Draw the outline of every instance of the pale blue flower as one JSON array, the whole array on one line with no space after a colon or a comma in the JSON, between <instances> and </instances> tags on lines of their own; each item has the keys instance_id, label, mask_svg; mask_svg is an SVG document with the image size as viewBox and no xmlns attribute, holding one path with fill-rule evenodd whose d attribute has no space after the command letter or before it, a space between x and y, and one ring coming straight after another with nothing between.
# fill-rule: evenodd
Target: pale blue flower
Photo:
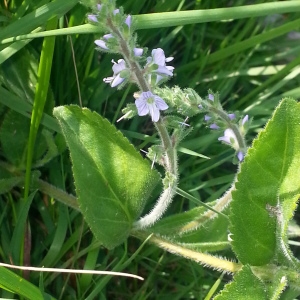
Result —
<instances>
[{"instance_id":1,"label":"pale blue flower","mask_svg":"<svg viewBox=\"0 0 300 300\"><path fill-rule=\"evenodd\" d=\"M234 113L230 113L232 114L228 114L229 119L232 120L236 118L234 117L236 117Z\"/></svg>"},{"instance_id":2,"label":"pale blue flower","mask_svg":"<svg viewBox=\"0 0 300 300\"><path fill-rule=\"evenodd\" d=\"M238 159L240 162L243 161L244 157L244 153L242 151L238 151L237 155Z\"/></svg>"},{"instance_id":3,"label":"pale blue flower","mask_svg":"<svg viewBox=\"0 0 300 300\"><path fill-rule=\"evenodd\" d=\"M115 87L120 84L126 79L122 77L121 76L121 72L127 69L126 66L125 60L123 59L119 59L117 63L113 60L112 59L113 65L112 69L114 73L112 77L108 77L103 79L104 82L106 83L110 83L111 87Z\"/></svg>"},{"instance_id":4,"label":"pale blue flower","mask_svg":"<svg viewBox=\"0 0 300 300\"><path fill-rule=\"evenodd\" d=\"M132 16L130 15L128 15L125 20L125 23L128 27L129 29L131 27L132 21Z\"/></svg>"},{"instance_id":5,"label":"pale blue flower","mask_svg":"<svg viewBox=\"0 0 300 300\"><path fill-rule=\"evenodd\" d=\"M153 94L149 91L145 92L142 92L140 96L135 102L136 108L137 106L138 114L139 116L143 116L149 114L150 114L153 122L157 122L159 120L160 114L160 110L164 110L168 109L168 106L163 99L158 96Z\"/></svg>"},{"instance_id":6,"label":"pale blue flower","mask_svg":"<svg viewBox=\"0 0 300 300\"><path fill-rule=\"evenodd\" d=\"M237 149L238 147L238 142L235 134L232 129L229 128L224 131L224 136L218 138L219 141L222 141L230 145L234 148Z\"/></svg>"},{"instance_id":7,"label":"pale blue flower","mask_svg":"<svg viewBox=\"0 0 300 300\"><path fill-rule=\"evenodd\" d=\"M87 17L89 21L94 22L98 22L98 20L97 15L93 14L89 14ZM102 6L101 4L97 4L97 5L96 7L98 11L100 11L102 7Z\"/></svg>"},{"instance_id":8,"label":"pale blue flower","mask_svg":"<svg viewBox=\"0 0 300 300\"><path fill-rule=\"evenodd\" d=\"M242 127L247 121L248 123L249 118L248 114L247 116L246 114L242 121Z\"/></svg>"},{"instance_id":9,"label":"pale blue flower","mask_svg":"<svg viewBox=\"0 0 300 300\"><path fill-rule=\"evenodd\" d=\"M205 114L204 119L206 121L208 121L212 118L210 116L206 115Z\"/></svg>"},{"instance_id":10,"label":"pale blue flower","mask_svg":"<svg viewBox=\"0 0 300 300\"><path fill-rule=\"evenodd\" d=\"M133 51L134 51L134 55L137 57L142 56L144 49L142 48L134 48Z\"/></svg>"},{"instance_id":11,"label":"pale blue flower","mask_svg":"<svg viewBox=\"0 0 300 300\"><path fill-rule=\"evenodd\" d=\"M87 17L89 21L94 22L98 22L98 20L97 15L91 14L90 13Z\"/></svg>"},{"instance_id":12,"label":"pale blue flower","mask_svg":"<svg viewBox=\"0 0 300 300\"><path fill-rule=\"evenodd\" d=\"M216 124L215 123L210 125L210 129L216 129L214 130L221 128Z\"/></svg>"},{"instance_id":13,"label":"pale blue flower","mask_svg":"<svg viewBox=\"0 0 300 300\"><path fill-rule=\"evenodd\" d=\"M171 61L175 58L171 57L166 58L164 52L161 48L156 48L158 49L153 49L151 53L151 57L148 57L147 59L147 63L145 67L155 65L153 64L157 65L157 68L153 71L157 74L162 75L173 76L173 73L174 67L170 66L167 66L166 63Z\"/></svg>"},{"instance_id":14,"label":"pale blue flower","mask_svg":"<svg viewBox=\"0 0 300 300\"><path fill-rule=\"evenodd\" d=\"M105 50L109 50L108 45L107 47L106 41L111 38L113 38L115 37L111 34L105 34L103 37L103 39L95 40L95 44L99 47Z\"/></svg>"},{"instance_id":15,"label":"pale blue flower","mask_svg":"<svg viewBox=\"0 0 300 300\"><path fill-rule=\"evenodd\" d=\"M214 95L210 94L209 93L208 98L209 100L214 101Z\"/></svg>"},{"instance_id":16,"label":"pale blue flower","mask_svg":"<svg viewBox=\"0 0 300 300\"><path fill-rule=\"evenodd\" d=\"M236 136L233 130L229 128L224 131L224 136L218 138L218 140L223 142L229 145L234 148L237 152L237 157L240 162L243 161L244 157L244 153L240 150L239 149L239 144Z\"/></svg>"}]
</instances>

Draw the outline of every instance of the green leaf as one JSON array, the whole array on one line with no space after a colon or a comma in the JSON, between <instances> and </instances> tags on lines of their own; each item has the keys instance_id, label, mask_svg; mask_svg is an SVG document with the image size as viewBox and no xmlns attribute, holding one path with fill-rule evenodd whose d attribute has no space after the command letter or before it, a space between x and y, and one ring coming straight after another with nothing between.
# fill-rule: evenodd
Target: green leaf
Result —
<instances>
[{"instance_id":1,"label":"green leaf","mask_svg":"<svg viewBox=\"0 0 300 300\"><path fill-rule=\"evenodd\" d=\"M0 40L10 37L14 37L21 34L25 34L44 24L48 20L54 16L59 16L63 15L69 11L73 7L78 3L78 0L58 0L44 5L29 13L23 17L11 23L0 31Z\"/></svg>"},{"instance_id":2,"label":"green leaf","mask_svg":"<svg viewBox=\"0 0 300 300\"><path fill-rule=\"evenodd\" d=\"M183 213L173 215L162 219L151 227L150 231L174 242L178 242L181 246L198 251L218 251L229 247L227 236L228 220L225 215L217 215L217 218L215 212L211 211L204 207L197 207L195 208ZM212 208L216 202L208 203Z\"/></svg>"},{"instance_id":3,"label":"green leaf","mask_svg":"<svg viewBox=\"0 0 300 300\"><path fill-rule=\"evenodd\" d=\"M62 106L54 109L54 115L58 120L70 150L77 193L83 215L97 238L108 248L112 248L123 242L128 236L133 223L141 214L145 204L155 186L160 180L159 173L151 169L148 161L144 160L125 137L112 125L98 114L87 109L81 109L76 106Z\"/></svg>"},{"instance_id":4,"label":"green leaf","mask_svg":"<svg viewBox=\"0 0 300 300\"><path fill-rule=\"evenodd\" d=\"M40 290L34 285L28 281L9 270L1 266L0 267L0 287L6 290L10 291L28 299L32 299L41 300L45 299L44 296ZM47 299L55 299L52 297L48 296L49 298Z\"/></svg>"},{"instance_id":5,"label":"green leaf","mask_svg":"<svg viewBox=\"0 0 300 300\"><path fill-rule=\"evenodd\" d=\"M222 292L213 299L217 300L262 300L267 299L267 297L264 284L253 274L249 266L244 266L234 277L233 282L227 284Z\"/></svg>"},{"instance_id":6,"label":"green leaf","mask_svg":"<svg viewBox=\"0 0 300 300\"><path fill-rule=\"evenodd\" d=\"M24 181L24 178L20 176L15 176L10 178L0 179L0 194L3 194L9 192L11 189L19 184L23 181Z\"/></svg>"},{"instance_id":7,"label":"green leaf","mask_svg":"<svg viewBox=\"0 0 300 300\"><path fill-rule=\"evenodd\" d=\"M299 195L300 187L299 176L300 178L300 110L299 105L296 101L289 99L284 99L276 109L274 115L265 128L254 142L241 166L241 170L237 177L236 190L232 194L233 198L230 218L231 222L232 242L233 249L241 262L245 264L258 265L267 264L274 257L276 249L276 233L281 229L282 223L287 224L287 219L291 218ZM281 217L287 218L282 222Z\"/></svg>"},{"instance_id":8,"label":"green leaf","mask_svg":"<svg viewBox=\"0 0 300 300\"><path fill-rule=\"evenodd\" d=\"M27 147L29 130L30 126L30 120L27 118L14 111L9 111L5 116L1 127L0 136L0 140L2 147L3 152L6 158L14 165L18 168L23 169L25 166L25 155ZM34 161L38 160L44 155L47 150L45 139L45 137L39 134L37 141L35 149L34 157Z\"/></svg>"}]
</instances>

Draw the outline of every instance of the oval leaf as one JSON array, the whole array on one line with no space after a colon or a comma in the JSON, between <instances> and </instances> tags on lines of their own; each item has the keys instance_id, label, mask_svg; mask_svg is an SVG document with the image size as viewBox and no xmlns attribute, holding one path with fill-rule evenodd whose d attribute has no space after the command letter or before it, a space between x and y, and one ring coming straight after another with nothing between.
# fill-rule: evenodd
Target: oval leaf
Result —
<instances>
[{"instance_id":1,"label":"oval leaf","mask_svg":"<svg viewBox=\"0 0 300 300\"><path fill-rule=\"evenodd\" d=\"M234 277L233 281L225 286L224 290L213 299L217 300L263 300L267 299L266 289L264 285L252 272L250 266L244 266Z\"/></svg>"},{"instance_id":2,"label":"oval leaf","mask_svg":"<svg viewBox=\"0 0 300 300\"><path fill-rule=\"evenodd\" d=\"M233 199L231 206L231 213L230 218L231 222L232 242L233 249L241 262L245 264L258 265L267 264L274 257L276 248L276 235L282 222L278 217L278 213L285 205L283 202L289 194L297 202L297 196L295 196L300 189L299 183L300 169L300 110L299 105L296 101L289 99L284 99L276 109L274 115L265 128L254 142L241 166L241 169L237 179L236 190L232 193ZM290 209L288 217L292 216Z\"/></svg>"},{"instance_id":3,"label":"oval leaf","mask_svg":"<svg viewBox=\"0 0 300 300\"><path fill-rule=\"evenodd\" d=\"M160 180L159 172L151 170L149 162L142 157L119 131L105 119L96 113L85 108L81 109L77 106L62 106L54 109L54 115L58 120L70 150L76 189L81 210L86 220L96 237L108 248L112 248L123 242L128 236L133 223L140 215L151 192Z\"/></svg>"}]
</instances>

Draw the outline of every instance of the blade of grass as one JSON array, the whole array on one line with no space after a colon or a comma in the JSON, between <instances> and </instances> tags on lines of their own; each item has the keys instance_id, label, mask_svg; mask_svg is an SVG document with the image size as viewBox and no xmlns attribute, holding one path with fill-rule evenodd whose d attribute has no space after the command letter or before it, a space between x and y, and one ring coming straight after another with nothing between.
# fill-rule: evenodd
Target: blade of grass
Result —
<instances>
[{"instance_id":1,"label":"blade of grass","mask_svg":"<svg viewBox=\"0 0 300 300\"><path fill-rule=\"evenodd\" d=\"M300 27L300 19L289 22L283 25L276 28L242 41L229 46L225 48L215 52L211 54L207 57L206 64L212 64L216 62L221 61L230 56L235 55L242 52L247 49L251 48L276 38L285 34ZM195 65L199 66L199 62L192 61L180 69L181 73L191 68L195 68ZM202 66L202 61L201 64Z\"/></svg>"},{"instance_id":2,"label":"blade of grass","mask_svg":"<svg viewBox=\"0 0 300 300\"><path fill-rule=\"evenodd\" d=\"M124 261L127 255L127 248L124 252L124 254L121 259L118 263L113 269L114 272L118 272L126 268L138 255L144 247L145 245L151 237L152 235L145 237L144 241L143 242L139 247L131 256L131 257ZM108 282L111 278L111 276L104 277L101 281L91 293L88 297L87 297L84 299L89 300L94 299L95 296L99 295L100 292Z\"/></svg>"},{"instance_id":3,"label":"blade of grass","mask_svg":"<svg viewBox=\"0 0 300 300\"><path fill-rule=\"evenodd\" d=\"M26 298L27 299L32 299L41 300L45 299L40 290L34 285L28 281L27 281L13 272L1 266L0 267L0 286L5 289L13 292ZM48 299L54 299L53 297L49 297Z\"/></svg>"},{"instance_id":4,"label":"blade of grass","mask_svg":"<svg viewBox=\"0 0 300 300\"><path fill-rule=\"evenodd\" d=\"M24 229L26 226L26 222L30 206L34 197L35 193L35 192L28 197L26 202L22 202L22 206L17 216L17 220L15 229L14 229L10 244L10 250L13 261L16 264L23 263L22 260L23 260L22 256L23 250L22 252L23 247L24 233Z\"/></svg>"},{"instance_id":5,"label":"blade of grass","mask_svg":"<svg viewBox=\"0 0 300 300\"><path fill-rule=\"evenodd\" d=\"M12 43L12 44L5 48L0 52L0 65L9 58L25 46L33 39L29 39L27 40L23 40ZM40 27L36 29L32 32L34 33L39 31L43 29Z\"/></svg>"},{"instance_id":6,"label":"blade of grass","mask_svg":"<svg viewBox=\"0 0 300 300\"><path fill-rule=\"evenodd\" d=\"M281 80L287 75L291 72L292 69L299 65L300 65L300 56L298 56L298 57L288 64L276 74L272 76L268 79L262 84L257 87L250 92L244 97L239 100L238 107L242 106L243 104L251 99L256 98L257 95L261 92L265 90L270 86L276 82Z\"/></svg>"},{"instance_id":7,"label":"blade of grass","mask_svg":"<svg viewBox=\"0 0 300 300\"><path fill-rule=\"evenodd\" d=\"M58 0L60 1L55 1L48 4L42 6L26 15L20 19L10 24L6 27L1 30L0 35L0 41L6 38L12 37L12 41L14 41L16 36L29 32L44 24L51 18L55 16L60 16L64 14L70 10L74 6L78 3L78 0Z\"/></svg>"},{"instance_id":8,"label":"blade of grass","mask_svg":"<svg viewBox=\"0 0 300 300\"><path fill-rule=\"evenodd\" d=\"M287 1L283 2L277 2L251 5L247 5L235 7L201 10L181 11L161 13L143 14L133 16L136 24L135 26L136 30L179 26L217 21L232 20L265 16L272 14L279 14L296 12L300 11L299 1ZM98 26L87 24L67 28L54 30L45 32L25 34L20 35L15 28L11 29L12 33L4 35L3 31L0 35L0 45L18 40L50 36L77 34L81 34L100 33ZM40 23L36 21L36 26L40 26ZM34 30L34 27L29 29L30 30Z\"/></svg>"},{"instance_id":9,"label":"blade of grass","mask_svg":"<svg viewBox=\"0 0 300 300\"><path fill-rule=\"evenodd\" d=\"M48 37L44 40L43 44L39 66L38 75L38 79L32 114L30 130L28 143L27 156L26 167L25 182L24 199L26 202L29 191L31 174L32 160L37 132L40 124L43 113L44 108L47 98L50 76L53 56L55 41L55 37ZM55 17L48 21L47 28L48 30L55 28L57 23L57 18Z\"/></svg>"},{"instance_id":10,"label":"blade of grass","mask_svg":"<svg viewBox=\"0 0 300 300\"><path fill-rule=\"evenodd\" d=\"M272 14L281 14L291 12L296 12L300 11L299 1L285 1L283 2L277 2L249 5L226 8L221 8L202 10L185 11L150 14L142 14L134 17L137 29L161 28L163 27L178 26L197 23L211 22L216 21L237 19L246 18L250 18L269 15Z\"/></svg>"},{"instance_id":11,"label":"blade of grass","mask_svg":"<svg viewBox=\"0 0 300 300\"><path fill-rule=\"evenodd\" d=\"M0 103L25 116L29 118L31 118L32 105L25 101L24 101L17 96L11 93L2 87L0 85ZM43 118L42 116L41 122L43 125L49 129L59 133L61 132L60 128L56 119L44 113L43 114Z\"/></svg>"}]
</instances>

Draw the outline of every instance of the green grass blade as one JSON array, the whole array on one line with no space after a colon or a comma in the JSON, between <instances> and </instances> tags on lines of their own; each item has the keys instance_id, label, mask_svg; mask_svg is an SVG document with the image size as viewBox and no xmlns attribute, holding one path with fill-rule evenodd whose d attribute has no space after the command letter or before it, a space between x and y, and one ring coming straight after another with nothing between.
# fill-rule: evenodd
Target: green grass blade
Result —
<instances>
[{"instance_id":1,"label":"green grass blade","mask_svg":"<svg viewBox=\"0 0 300 300\"><path fill-rule=\"evenodd\" d=\"M296 12L300 11L300 6L298 1L284 1L286 2L267 3L263 4L249 5L235 7L200 10L182 11L146 14L137 15L133 16L136 23L135 27L137 30L158 28L180 26L191 24L195 24L227 20L233 20L245 18L250 18L264 16L271 14L279 14ZM0 33L0 44L10 43L17 40L30 39L49 36L99 33L99 29L96 25L86 24L84 25L74 26L74 27L36 33L22 34L13 28L15 34L8 34ZM39 26L41 22L37 22L37 26ZM28 30L34 29L33 27Z\"/></svg>"},{"instance_id":2,"label":"green grass blade","mask_svg":"<svg viewBox=\"0 0 300 300\"><path fill-rule=\"evenodd\" d=\"M26 40L21 40L13 43L7 47L3 49L0 53L0 65L9 58L25 46L32 40L30 39ZM41 30L41 27L40 27L33 31L33 33Z\"/></svg>"},{"instance_id":3,"label":"green grass blade","mask_svg":"<svg viewBox=\"0 0 300 300\"><path fill-rule=\"evenodd\" d=\"M64 14L72 8L79 0L58 0L60 1L55 1L48 4L42 6L9 25L1 30L0 35L0 40L10 37L14 37L23 34L27 33L46 23L49 19L55 16L60 16Z\"/></svg>"},{"instance_id":4,"label":"green grass blade","mask_svg":"<svg viewBox=\"0 0 300 300\"><path fill-rule=\"evenodd\" d=\"M27 299L44 300L44 297L39 289L34 285L23 278L19 276L13 272L3 267L0 267L0 287L4 289L8 290L24 297ZM54 299L55 298L50 297L50 299Z\"/></svg>"},{"instance_id":5,"label":"green grass blade","mask_svg":"<svg viewBox=\"0 0 300 300\"><path fill-rule=\"evenodd\" d=\"M264 16L271 14L281 14L291 12L296 12L300 11L299 1L286 1L282 2L276 2L252 5L245 5L236 7L199 10L172 12L139 15L135 17L137 29L162 28L162 27L179 26L190 24L210 22L216 21L249 18Z\"/></svg>"},{"instance_id":6,"label":"green grass blade","mask_svg":"<svg viewBox=\"0 0 300 300\"><path fill-rule=\"evenodd\" d=\"M0 85L0 103L21 114L29 118L31 118L32 105L25 101L24 101L17 96L8 91L2 87ZM58 122L52 117L47 114L43 113L43 118L42 116L41 122L43 125L49 129L59 133L61 132Z\"/></svg>"},{"instance_id":7,"label":"green grass blade","mask_svg":"<svg viewBox=\"0 0 300 300\"><path fill-rule=\"evenodd\" d=\"M239 106L243 105L243 104L251 99L254 99L260 92L264 91L268 88L275 84L275 82L282 80L284 77L291 73L291 70L297 66L300 65L300 56L298 56L292 61L288 64L276 74L272 76L263 83L256 88L254 89L244 97L239 100Z\"/></svg>"},{"instance_id":8,"label":"green grass blade","mask_svg":"<svg viewBox=\"0 0 300 300\"><path fill-rule=\"evenodd\" d=\"M47 97L50 77L53 56L55 41L55 37L47 37L44 41L42 49L39 67L38 74L38 79L32 114L30 130L28 144L25 181L25 189L24 196L25 202L29 192L31 170L34 147L37 133L43 113L44 108ZM55 17L48 22L47 29L52 29L56 27L57 22L57 18Z\"/></svg>"},{"instance_id":9,"label":"green grass blade","mask_svg":"<svg viewBox=\"0 0 300 300\"><path fill-rule=\"evenodd\" d=\"M14 230L10 244L10 249L12 258L14 263L20 263L22 264L23 245L24 235L24 229L27 225L26 222L28 215L29 209L35 194L35 192L28 197L26 202L22 202L22 206L18 215L17 216L17 221L16 226Z\"/></svg>"}]
</instances>

